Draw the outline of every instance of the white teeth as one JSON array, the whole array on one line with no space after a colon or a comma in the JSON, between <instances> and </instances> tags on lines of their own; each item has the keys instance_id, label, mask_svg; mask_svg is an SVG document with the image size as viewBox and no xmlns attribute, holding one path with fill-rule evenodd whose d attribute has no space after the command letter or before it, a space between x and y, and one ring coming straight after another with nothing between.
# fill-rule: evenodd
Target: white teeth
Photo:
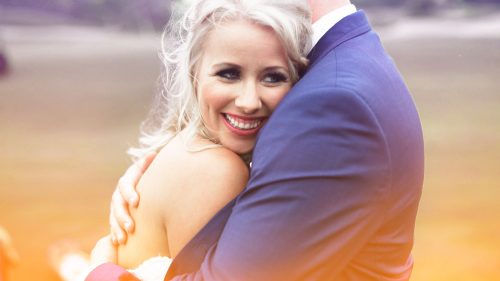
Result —
<instances>
[{"instance_id":1,"label":"white teeth","mask_svg":"<svg viewBox=\"0 0 500 281\"><path fill-rule=\"evenodd\" d=\"M237 119L227 114L224 114L225 117L233 127L243 130L249 130L257 128L261 123L263 121L259 120L249 120Z\"/></svg>"}]
</instances>

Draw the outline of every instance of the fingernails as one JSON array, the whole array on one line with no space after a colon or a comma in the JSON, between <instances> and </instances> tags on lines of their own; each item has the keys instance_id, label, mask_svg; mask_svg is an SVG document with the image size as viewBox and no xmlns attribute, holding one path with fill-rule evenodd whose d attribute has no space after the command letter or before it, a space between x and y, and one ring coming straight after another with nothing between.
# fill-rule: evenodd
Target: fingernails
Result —
<instances>
[{"instance_id":1,"label":"fingernails","mask_svg":"<svg viewBox=\"0 0 500 281\"><path fill-rule=\"evenodd\" d=\"M130 222L126 222L125 225L124 225L127 232L130 233L132 232L132 223Z\"/></svg>"},{"instance_id":2,"label":"fingernails","mask_svg":"<svg viewBox=\"0 0 500 281\"><path fill-rule=\"evenodd\" d=\"M134 196L131 196L129 200L131 205L135 207L139 206L138 205L138 196L136 195L132 195Z\"/></svg>"},{"instance_id":3,"label":"fingernails","mask_svg":"<svg viewBox=\"0 0 500 281\"><path fill-rule=\"evenodd\" d=\"M111 239L113 245L118 245L118 243L117 239L115 235L113 235L112 234Z\"/></svg>"},{"instance_id":4,"label":"fingernails","mask_svg":"<svg viewBox=\"0 0 500 281\"><path fill-rule=\"evenodd\" d=\"M124 242L124 235L121 233L120 232L117 236L117 241L120 245L121 244Z\"/></svg>"}]
</instances>

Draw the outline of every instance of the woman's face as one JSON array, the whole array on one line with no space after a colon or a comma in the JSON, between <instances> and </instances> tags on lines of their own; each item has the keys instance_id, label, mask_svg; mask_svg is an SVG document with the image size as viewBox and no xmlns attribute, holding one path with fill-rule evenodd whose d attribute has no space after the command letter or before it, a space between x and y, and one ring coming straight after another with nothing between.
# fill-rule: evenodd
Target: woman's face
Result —
<instances>
[{"instance_id":1,"label":"woman's face","mask_svg":"<svg viewBox=\"0 0 500 281\"><path fill-rule=\"evenodd\" d=\"M219 141L222 145L238 154L249 153L254 147L257 134L278 104L292 86L286 52L279 39L271 29L243 20L224 23L217 26L210 32L204 45L203 55L198 68L196 87L196 91L205 125L211 137Z\"/></svg>"}]
</instances>

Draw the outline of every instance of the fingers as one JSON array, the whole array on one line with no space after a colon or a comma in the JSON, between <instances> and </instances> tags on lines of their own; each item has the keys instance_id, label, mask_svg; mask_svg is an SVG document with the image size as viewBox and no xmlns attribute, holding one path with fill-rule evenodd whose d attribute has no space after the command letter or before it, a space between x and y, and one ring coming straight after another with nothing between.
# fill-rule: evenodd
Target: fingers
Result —
<instances>
[{"instance_id":1,"label":"fingers","mask_svg":"<svg viewBox=\"0 0 500 281\"><path fill-rule=\"evenodd\" d=\"M115 245L116 246L125 244L127 240L127 234L120 226L118 222L114 219L110 217L110 218L111 238L110 238L114 246Z\"/></svg>"},{"instance_id":2,"label":"fingers","mask_svg":"<svg viewBox=\"0 0 500 281\"><path fill-rule=\"evenodd\" d=\"M111 240L114 245L125 244L127 239L127 232L132 233L134 229L134 225L133 221L130 216L127 205L126 201L122 198L119 192L115 190L112 197L110 209L110 213L109 220L111 231Z\"/></svg>"},{"instance_id":3,"label":"fingers","mask_svg":"<svg viewBox=\"0 0 500 281\"><path fill-rule=\"evenodd\" d=\"M123 199L132 207L137 207L139 203L139 195L136 191L137 184L144 173L153 161L157 154L156 152L150 152L143 158L134 164L129 167L123 176L119 180L117 189L118 189Z\"/></svg>"},{"instance_id":4,"label":"fingers","mask_svg":"<svg viewBox=\"0 0 500 281\"><path fill-rule=\"evenodd\" d=\"M147 155L130 167L129 167L124 176L120 179L118 187L122 196L127 202L131 207L137 207L139 203L139 196L136 190L137 185L140 179L144 173L148 168L153 161L157 154L156 152L151 152L147 154Z\"/></svg>"},{"instance_id":5,"label":"fingers","mask_svg":"<svg viewBox=\"0 0 500 281\"><path fill-rule=\"evenodd\" d=\"M139 203L139 196L136 191L136 186L139 180L143 173L141 167L135 164L130 166L125 173L120 179L118 183L117 189L119 193L122 198L126 203L132 207L137 207Z\"/></svg>"},{"instance_id":6,"label":"fingers","mask_svg":"<svg viewBox=\"0 0 500 281\"><path fill-rule=\"evenodd\" d=\"M133 233L134 229L134 222L130 214L129 210L129 206L130 202L127 201L123 196L119 189L114 191L112 199L111 208L111 216L117 223L121 229L129 233Z\"/></svg>"},{"instance_id":7,"label":"fingers","mask_svg":"<svg viewBox=\"0 0 500 281\"><path fill-rule=\"evenodd\" d=\"M130 214L129 207L138 207L139 201L139 195L136 190L136 187L140 179L158 153L152 151L139 161L129 167L123 176L119 180L118 185L113 194L110 210L111 241L116 245L125 243L127 239L127 235L134 232L135 226L133 219Z\"/></svg>"}]
</instances>

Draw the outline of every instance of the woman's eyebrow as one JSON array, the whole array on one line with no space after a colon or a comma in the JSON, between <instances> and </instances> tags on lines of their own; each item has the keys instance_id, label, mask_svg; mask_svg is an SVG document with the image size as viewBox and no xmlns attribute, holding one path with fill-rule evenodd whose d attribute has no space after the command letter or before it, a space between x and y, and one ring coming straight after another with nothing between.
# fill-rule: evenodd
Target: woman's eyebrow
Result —
<instances>
[{"instance_id":1,"label":"woman's eyebrow","mask_svg":"<svg viewBox=\"0 0 500 281\"><path fill-rule=\"evenodd\" d=\"M211 68L213 69L230 68L241 68L241 66L237 64L228 62L223 62L221 63L217 63L212 65Z\"/></svg>"},{"instance_id":2,"label":"woman's eyebrow","mask_svg":"<svg viewBox=\"0 0 500 281\"><path fill-rule=\"evenodd\" d=\"M268 71L272 71L281 70L289 72L288 71L288 67L284 66L271 66L267 67L263 70Z\"/></svg>"}]
</instances>

